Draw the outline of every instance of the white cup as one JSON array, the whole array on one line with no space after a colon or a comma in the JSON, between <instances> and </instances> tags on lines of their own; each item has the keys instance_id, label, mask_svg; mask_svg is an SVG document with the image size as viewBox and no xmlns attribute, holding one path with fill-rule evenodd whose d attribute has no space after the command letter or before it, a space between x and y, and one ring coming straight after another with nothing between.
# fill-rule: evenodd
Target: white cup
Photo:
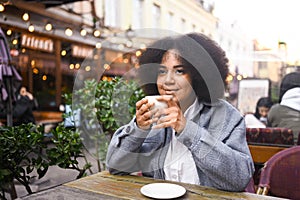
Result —
<instances>
[{"instance_id":1,"label":"white cup","mask_svg":"<svg viewBox=\"0 0 300 200\"><path fill-rule=\"evenodd\" d=\"M153 101L154 105L151 107L151 111L153 109L161 109L168 108L168 106L166 102L162 101L158 101L156 98L160 96L158 95L151 95L153 96L148 96L144 97L148 100L148 103L152 103Z\"/></svg>"}]
</instances>

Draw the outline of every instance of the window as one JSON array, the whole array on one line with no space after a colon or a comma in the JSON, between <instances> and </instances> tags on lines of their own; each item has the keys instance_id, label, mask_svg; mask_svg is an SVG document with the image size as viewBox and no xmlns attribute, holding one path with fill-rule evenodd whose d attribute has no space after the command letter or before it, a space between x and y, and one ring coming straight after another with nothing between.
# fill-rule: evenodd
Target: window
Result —
<instances>
[{"instance_id":1,"label":"window","mask_svg":"<svg viewBox=\"0 0 300 200\"><path fill-rule=\"evenodd\" d=\"M143 16L143 8L144 0L133 0L133 5L132 26L133 29L137 29L142 28Z\"/></svg>"},{"instance_id":2,"label":"window","mask_svg":"<svg viewBox=\"0 0 300 200\"><path fill-rule=\"evenodd\" d=\"M153 6L153 11L152 9L153 15L153 28L160 28L160 27L161 11L160 6L159 6L155 4Z\"/></svg>"},{"instance_id":3,"label":"window","mask_svg":"<svg viewBox=\"0 0 300 200\"><path fill-rule=\"evenodd\" d=\"M173 30L174 30L174 13L170 12L168 12L167 19L167 25L168 29Z\"/></svg>"},{"instance_id":4,"label":"window","mask_svg":"<svg viewBox=\"0 0 300 200\"><path fill-rule=\"evenodd\" d=\"M192 24L192 31L195 32L196 32L196 25L194 24Z\"/></svg>"},{"instance_id":5,"label":"window","mask_svg":"<svg viewBox=\"0 0 300 200\"><path fill-rule=\"evenodd\" d=\"M182 33L186 32L186 20L182 18L181 21L181 31Z\"/></svg>"},{"instance_id":6,"label":"window","mask_svg":"<svg viewBox=\"0 0 300 200\"><path fill-rule=\"evenodd\" d=\"M120 27L120 12L121 14L120 6L120 2L117 0L109 0L111 1L106 1L105 8L105 25L108 26L116 27Z\"/></svg>"}]
</instances>

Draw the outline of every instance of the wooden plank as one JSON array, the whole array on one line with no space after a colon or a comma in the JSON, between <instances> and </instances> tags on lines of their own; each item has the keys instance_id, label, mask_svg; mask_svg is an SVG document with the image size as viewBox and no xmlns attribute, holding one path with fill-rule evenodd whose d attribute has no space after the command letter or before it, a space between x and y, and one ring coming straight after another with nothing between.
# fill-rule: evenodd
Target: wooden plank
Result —
<instances>
[{"instance_id":1,"label":"wooden plank","mask_svg":"<svg viewBox=\"0 0 300 200\"><path fill-rule=\"evenodd\" d=\"M254 163L264 163L275 154L289 147L270 146L258 145L248 145L253 159Z\"/></svg>"}]
</instances>

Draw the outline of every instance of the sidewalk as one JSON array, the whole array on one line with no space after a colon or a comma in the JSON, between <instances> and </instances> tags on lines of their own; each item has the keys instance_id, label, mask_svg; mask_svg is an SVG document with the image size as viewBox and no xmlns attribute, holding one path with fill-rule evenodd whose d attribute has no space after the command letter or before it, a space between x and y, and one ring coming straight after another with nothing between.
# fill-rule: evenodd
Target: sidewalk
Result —
<instances>
[{"instance_id":1,"label":"sidewalk","mask_svg":"<svg viewBox=\"0 0 300 200\"><path fill-rule=\"evenodd\" d=\"M77 170L65 169L60 168L57 166L51 166L44 177L40 179L33 180L33 183L30 185L33 192L36 192L51 188L71 181L76 180L76 178L79 172L75 171ZM91 172L88 170L86 171L87 175L90 175L98 172L97 163L95 159L89 154L85 152L86 157L88 162L92 163ZM18 197L22 197L28 195L28 194L24 186L17 182L16 183L16 189ZM82 166L87 162L83 159L85 158L80 158L79 161L80 166ZM11 199L9 194L7 194L6 197L7 199Z\"/></svg>"}]
</instances>

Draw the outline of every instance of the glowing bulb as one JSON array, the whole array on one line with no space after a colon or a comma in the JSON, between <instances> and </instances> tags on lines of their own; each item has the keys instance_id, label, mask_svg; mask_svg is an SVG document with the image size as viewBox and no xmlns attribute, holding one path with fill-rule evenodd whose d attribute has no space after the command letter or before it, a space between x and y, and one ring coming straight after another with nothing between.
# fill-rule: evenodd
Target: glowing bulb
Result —
<instances>
[{"instance_id":1,"label":"glowing bulb","mask_svg":"<svg viewBox=\"0 0 300 200\"><path fill-rule=\"evenodd\" d=\"M68 36L72 36L73 34L73 33L72 29L68 27L68 28L65 29L65 34Z\"/></svg>"},{"instance_id":2,"label":"glowing bulb","mask_svg":"<svg viewBox=\"0 0 300 200\"><path fill-rule=\"evenodd\" d=\"M6 33L7 35L11 35L12 34L12 30L10 29L8 29Z\"/></svg>"},{"instance_id":3,"label":"glowing bulb","mask_svg":"<svg viewBox=\"0 0 300 200\"><path fill-rule=\"evenodd\" d=\"M82 37L83 36L86 36L87 35L87 31L85 29L81 29L80 33Z\"/></svg>"},{"instance_id":4,"label":"glowing bulb","mask_svg":"<svg viewBox=\"0 0 300 200\"><path fill-rule=\"evenodd\" d=\"M238 74L240 75L237 75L237 80L239 80L239 81L243 79L242 75Z\"/></svg>"},{"instance_id":5,"label":"glowing bulb","mask_svg":"<svg viewBox=\"0 0 300 200\"><path fill-rule=\"evenodd\" d=\"M99 37L101 34L102 33L98 30L96 30L95 29L94 34L95 37Z\"/></svg>"},{"instance_id":6,"label":"glowing bulb","mask_svg":"<svg viewBox=\"0 0 300 200\"><path fill-rule=\"evenodd\" d=\"M90 66L86 66L85 68L85 72L86 70L87 72L91 70L91 67Z\"/></svg>"},{"instance_id":7,"label":"glowing bulb","mask_svg":"<svg viewBox=\"0 0 300 200\"><path fill-rule=\"evenodd\" d=\"M5 9L4 5L1 3L0 6L0 12L3 12Z\"/></svg>"},{"instance_id":8,"label":"glowing bulb","mask_svg":"<svg viewBox=\"0 0 300 200\"><path fill-rule=\"evenodd\" d=\"M40 71L36 68L33 68L33 72L34 74L38 74L39 72Z\"/></svg>"},{"instance_id":9,"label":"glowing bulb","mask_svg":"<svg viewBox=\"0 0 300 200\"><path fill-rule=\"evenodd\" d=\"M29 33L30 32L34 32L35 29L33 25L31 23L28 28Z\"/></svg>"},{"instance_id":10,"label":"glowing bulb","mask_svg":"<svg viewBox=\"0 0 300 200\"><path fill-rule=\"evenodd\" d=\"M17 39L13 39L12 44L14 45L18 44L18 40Z\"/></svg>"},{"instance_id":11,"label":"glowing bulb","mask_svg":"<svg viewBox=\"0 0 300 200\"><path fill-rule=\"evenodd\" d=\"M70 64L69 67L69 69L74 69L74 64Z\"/></svg>"},{"instance_id":12,"label":"glowing bulb","mask_svg":"<svg viewBox=\"0 0 300 200\"><path fill-rule=\"evenodd\" d=\"M35 65L35 60L32 60L31 62L31 66L34 67Z\"/></svg>"},{"instance_id":13,"label":"glowing bulb","mask_svg":"<svg viewBox=\"0 0 300 200\"><path fill-rule=\"evenodd\" d=\"M24 13L22 17L22 18L24 21L28 21L29 19L30 18L28 13Z\"/></svg>"},{"instance_id":14,"label":"glowing bulb","mask_svg":"<svg viewBox=\"0 0 300 200\"><path fill-rule=\"evenodd\" d=\"M138 58L142 53L139 49L138 51L135 52L137 53L135 53Z\"/></svg>"},{"instance_id":15,"label":"glowing bulb","mask_svg":"<svg viewBox=\"0 0 300 200\"><path fill-rule=\"evenodd\" d=\"M102 44L99 42L96 43L96 48L99 49L102 47Z\"/></svg>"},{"instance_id":16,"label":"glowing bulb","mask_svg":"<svg viewBox=\"0 0 300 200\"><path fill-rule=\"evenodd\" d=\"M45 30L50 31L51 31L53 27L51 23L47 23L45 26Z\"/></svg>"},{"instance_id":17,"label":"glowing bulb","mask_svg":"<svg viewBox=\"0 0 300 200\"><path fill-rule=\"evenodd\" d=\"M110 65L106 64L105 63L103 67L105 70L109 70L110 69Z\"/></svg>"},{"instance_id":18,"label":"glowing bulb","mask_svg":"<svg viewBox=\"0 0 300 200\"><path fill-rule=\"evenodd\" d=\"M61 52L61 56L66 56L67 52L66 50L62 50Z\"/></svg>"}]
</instances>

